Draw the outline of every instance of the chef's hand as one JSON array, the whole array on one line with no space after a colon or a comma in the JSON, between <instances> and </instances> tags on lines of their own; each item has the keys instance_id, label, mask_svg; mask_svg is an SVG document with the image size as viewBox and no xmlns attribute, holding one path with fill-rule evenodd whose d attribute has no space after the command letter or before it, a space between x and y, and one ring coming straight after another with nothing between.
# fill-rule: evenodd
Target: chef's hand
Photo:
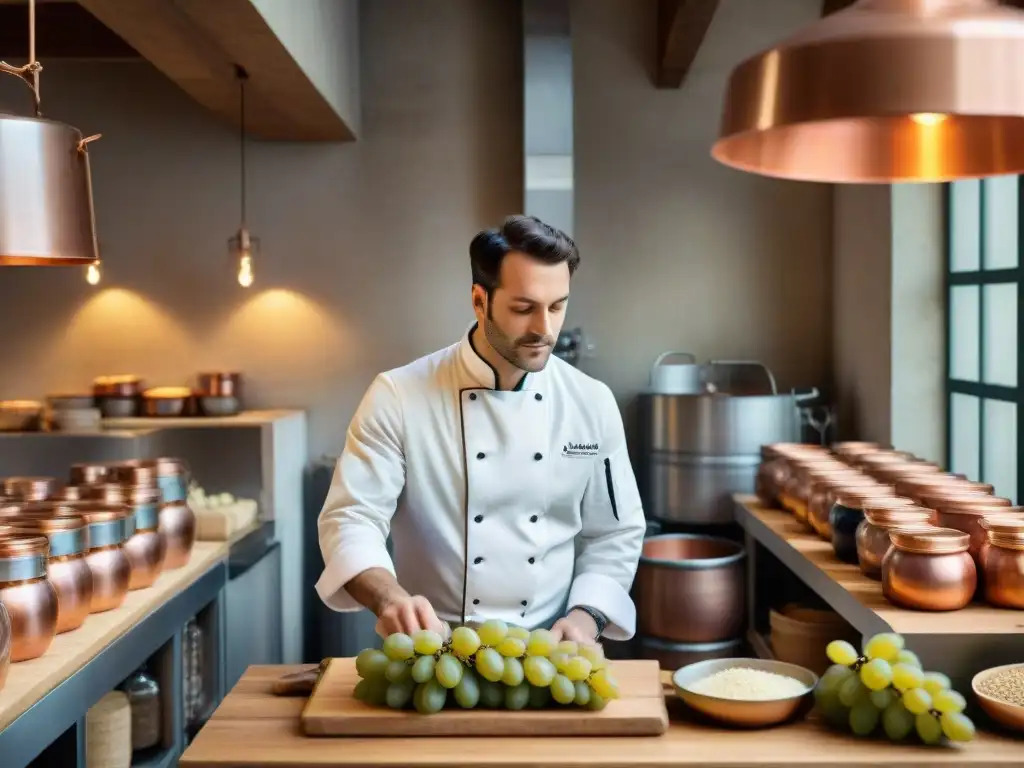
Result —
<instances>
[{"instance_id":1,"label":"chef's hand","mask_svg":"<svg viewBox=\"0 0 1024 768\"><path fill-rule=\"evenodd\" d=\"M379 611L375 630L382 638L399 631L408 634L424 629L436 631L444 638L446 634L446 627L439 619L427 599L421 596L411 596L406 594L394 597L387 601Z\"/></svg>"},{"instance_id":2,"label":"chef's hand","mask_svg":"<svg viewBox=\"0 0 1024 768\"><path fill-rule=\"evenodd\" d=\"M597 637L598 633L597 625L593 617L583 610L571 610L568 615L560 619L552 626L551 631L557 641L568 640L587 645L598 645Z\"/></svg>"}]
</instances>

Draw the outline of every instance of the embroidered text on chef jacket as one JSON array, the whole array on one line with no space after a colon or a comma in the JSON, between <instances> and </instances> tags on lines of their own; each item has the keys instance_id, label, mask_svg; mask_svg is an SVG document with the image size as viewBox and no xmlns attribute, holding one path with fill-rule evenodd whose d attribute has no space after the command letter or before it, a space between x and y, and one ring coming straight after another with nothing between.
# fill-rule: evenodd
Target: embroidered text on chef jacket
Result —
<instances>
[{"instance_id":1,"label":"embroidered text on chef jacket","mask_svg":"<svg viewBox=\"0 0 1024 768\"><path fill-rule=\"evenodd\" d=\"M635 632L635 607L629 595L641 551L645 522L635 477L629 461L621 416L610 389L553 355L542 372L527 374L517 391L496 391L494 370L471 348L471 329L459 343L374 378L353 419L319 521L319 539L326 566L316 586L320 599L338 612L361 609L342 585L372 566L388 569L408 592L427 596L440 619L455 623L497 618L527 627L548 626L575 604L590 606L607 616L606 638L628 640ZM391 534L395 561L387 554L386 539Z\"/></svg>"}]
</instances>

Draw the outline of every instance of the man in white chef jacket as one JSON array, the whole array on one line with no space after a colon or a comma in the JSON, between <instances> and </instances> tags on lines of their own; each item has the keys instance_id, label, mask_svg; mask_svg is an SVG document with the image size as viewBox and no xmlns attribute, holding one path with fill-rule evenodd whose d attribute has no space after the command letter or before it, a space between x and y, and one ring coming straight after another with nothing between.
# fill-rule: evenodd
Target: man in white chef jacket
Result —
<instances>
[{"instance_id":1,"label":"man in white chef jacket","mask_svg":"<svg viewBox=\"0 0 1024 768\"><path fill-rule=\"evenodd\" d=\"M561 638L587 642L630 639L635 633L635 607L629 594L642 547L645 521L617 404L609 388L551 354L565 317L571 277L580 262L577 247L568 236L533 217L513 216L500 227L479 233L471 242L472 300L476 321L456 344L375 377L355 414L318 523L320 545L326 566L315 588L326 604L339 612L369 608L378 618L378 634L500 619L529 628L549 627ZM394 561L385 547L391 532Z\"/></svg>"}]
</instances>

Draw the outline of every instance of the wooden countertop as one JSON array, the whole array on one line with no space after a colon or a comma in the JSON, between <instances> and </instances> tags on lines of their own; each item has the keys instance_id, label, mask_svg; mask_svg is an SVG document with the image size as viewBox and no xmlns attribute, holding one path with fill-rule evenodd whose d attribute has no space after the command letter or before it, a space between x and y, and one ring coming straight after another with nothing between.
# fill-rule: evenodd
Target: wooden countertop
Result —
<instances>
[{"instance_id":1,"label":"wooden countertop","mask_svg":"<svg viewBox=\"0 0 1024 768\"><path fill-rule=\"evenodd\" d=\"M214 564L228 558L229 542L215 542L197 541L194 546L189 562L183 567L163 573L152 587L129 592L121 608L89 616L80 628L57 636L45 654L37 659L12 664L6 682L0 692L0 731L49 692L96 656L107 646L134 626L145 617L195 581Z\"/></svg>"},{"instance_id":2,"label":"wooden countertop","mask_svg":"<svg viewBox=\"0 0 1024 768\"><path fill-rule=\"evenodd\" d=\"M789 513L765 507L754 496L737 496L736 500L752 515L810 563L852 596L863 606L873 612L895 632L906 635L921 634L959 635L964 633L977 634L1024 634L1024 611L997 608L980 603L974 603L958 611L944 612L912 611L895 606L883 597L881 583L863 575L857 566L844 563L838 560L830 543L810 532Z\"/></svg>"},{"instance_id":3,"label":"wooden countertop","mask_svg":"<svg viewBox=\"0 0 1024 768\"><path fill-rule=\"evenodd\" d=\"M939 764L983 768L1021 765L1024 742L982 733L975 742L962 747L896 746L883 741L863 740L827 731L812 720L768 730L739 732L693 722L669 688L671 725L665 736L621 738L377 738L308 738L301 733L298 719L306 698L282 698L271 695L271 683L280 676L301 669L297 666L251 666L180 759L181 768L279 768L283 766L320 766L420 768L622 768L629 766L704 766L711 768L772 767L830 768L837 765L877 768L930 768Z\"/></svg>"}]
</instances>

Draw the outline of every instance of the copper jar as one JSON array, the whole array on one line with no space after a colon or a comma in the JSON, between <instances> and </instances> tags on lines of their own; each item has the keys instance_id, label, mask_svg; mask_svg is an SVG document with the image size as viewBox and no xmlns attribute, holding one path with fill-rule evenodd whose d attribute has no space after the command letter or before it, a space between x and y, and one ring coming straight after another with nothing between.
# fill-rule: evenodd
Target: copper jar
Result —
<instances>
[{"instance_id":1,"label":"copper jar","mask_svg":"<svg viewBox=\"0 0 1024 768\"><path fill-rule=\"evenodd\" d=\"M986 531L980 524L984 517L995 515L1010 515L1024 518L1021 508L1009 506L1009 499L1002 499L1006 504L992 502L996 497L980 494L976 496L937 498L933 497L936 514L936 522L938 526L962 531L970 536L970 545L969 552L980 567L979 557L981 548L986 540Z\"/></svg>"},{"instance_id":2,"label":"copper jar","mask_svg":"<svg viewBox=\"0 0 1024 768\"><path fill-rule=\"evenodd\" d=\"M7 678L11 662L12 628L10 616L4 604L0 601L0 690L2 690Z\"/></svg>"},{"instance_id":3,"label":"copper jar","mask_svg":"<svg viewBox=\"0 0 1024 768\"><path fill-rule=\"evenodd\" d=\"M157 466L154 460L127 460L112 463L108 475L108 482L126 485L155 485L157 481Z\"/></svg>"},{"instance_id":4,"label":"copper jar","mask_svg":"<svg viewBox=\"0 0 1024 768\"><path fill-rule=\"evenodd\" d=\"M786 507L794 516L799 521L806 524L808 513L808 506L811 482L818 473L847 471L848 467L841 462L833 458L800 459L793 462L793 467L780 497Z\"/></svg>"},{"instance_id":5,"label":"copper jar","mask_svg":"<svg viewBox=\"0 0 1024 768\"><path fill-rule=\"evenodd\" d=\"M209 397L229 397L242 398L242 381L241 374L236 372L207 372L198 374L199 391L202 396Z\"/></svg>"},{"instance_id":6,"label":"copper jar","mask_svg":"<svg viewBox=\"0 0 1024 768\"><path fill-rule=\"evenodd\" d=\"M886 487L861 473L853 475L829 478L830 482L822 490L814 489L808 505L808 524L824 540L831 541L832 535L830 520L831 509L835 503L837 495L844 490L857 492L862 491L867 492L881 488L883 493L887 491Z\"/></svg>"},{"instance_id":7,"label":"copper jar","mask_svg":"<svg viewBox=\"0 0 1024 768\"><path fill-rule=\"evenodd\" d=\"M155 461L162 499L159 530L166 540L167 550L165 569L174 569L184 566L189 560L196 536L196 518L187 501L187 492L189 480L189 473L187 465L183 460L170 458L160 458Z\"/></svg>"},{"instance_id":8,"label":"copper jar","mask_svg":"<svg viewBox=\"0 0 1024 768\"><path fill-rule=\"evenodd\" d=\"M57 616L56 633L60 634L79 628L90 613L92 596L92 575L85 559L87 545L86 538L87 533L84 518L77 514L61 514L58 509L53 512L25 512L11 519L13 526L26 534L43 535L47 537L49 546L46 570L47 578L54 587L57 597Z\"/></svg>"},{"instance_id":9,"label":"copper jar","mask_svg":"<svg viewBox=\"0 0 1024 768\"><path fill-rule=\"evenodd\" d=\"M0 600L5 606L10 616L12 628L11 662L18 662L41 657L50 646L56 634L58 606L56 590L46 577L48 547L47 537L19 534L0 538Z\"/></svg>"},{"instance_id":10,"label":"copper jar","mask_svg":"<svg viewBox=\"0 0 1024 768\"><path fill-rule=\"evenodd\" d=\"M981 549L979 559L983 577L984 600L990 604L999 607L1024 610L1024 517L994 516L983 518L980 523L986 534L986 540Z\"/></svg>"},{"instance_id":11,"label":"copper jar","mask_svg":"<svg viewBox=\"0 0 1024 768\"><path fill-rule=\"evenodd\" d=\"M88 525L88 551L86 557L93 579L93 591L90 612L97 613L115 609L121 606L128 592L131 569L130 562L124 550L124 543L133 529L130 511L127 507L112 505L98 505L80 510Z\"/></svg>"},{"instance_id":12,"label":"copper jar","mask_svg":"<svg viewBox=\"0 0 1024 768\"><path fill-rule=\"evenodd\" d=\"M946 473L926 473L902 477L896 480L896 491L900 495L912 498L921 503L925 503L924 498L935 492L949 492L990 494L994 491L993 486L989 484L972 482L960 477Z\"/></svg>"},{"instance_id":13,"label":"copper jar","mask_svg":"<svg viewBox=\"0 0 1024 768\"><path fill-rule=\"evenodd\" d=\"M187 500L190 477L190 472L187 464L183 459L162 457L155 460L157 476L157 481L163 503L182 502Z\"/></svg>"},{"instance_id":14,"label":"copper jar","mask_svg":"<svg viewBox=\"0 0 1024 768\"><path fill-rule=\"evenodd\" d=\"M933 527L933 511L914 506L895 508L872 505L864 510L864 518L856 529L855 538L859 568L864 575L876 580L881 580L882 562L891 545L889 531L898 529L915 530L927 530Z\"/></svg>"},{"instance_id":15,"label":"copper jar","mask_svg":"<svg viewBox=\"0 0 1024 768\"><path fill-rule=\"evenodd\" d=\"M71 466L70 475L70 483L75 486L86 485L92 485L106 481L109 474L110 464L105 462L101 463L76 463Z\"/></svg>"},{"instance_id":16,"label":"copper jar","mask_svg":"<svg viewBox=\"0 0 1024 768\"><path fill-rule=\"evenodd\" d=\"M794 443L777 443L762 446L760 451L761 459L755 479L755 493L763 505L771 507L779 506L786 509L779 497L793 469L792 459L801 456L825 456L824 450L817 446Z\"/></svg>"},{"instance_id":17,"label":"copper jar","mask_svg":"<svg viewBox=\"0 0 1024 768\"><path fill-rule=\"evenodd\" d=\"M923 460L912 460L904 462L895 462L878 465L870 468L870 475L882 481L891 482L907 477L927 475L942 475L944 471L936 464L927 462Z\"/></svg>"},{"instance_id":18,"label":"copper jar","mask_svg":"<svg viewBox=\"0 0 1024 768\"><path fill-rule=\"evenodd\" d=\"M961 609L972 601L977 585L977 571L975 563L969 552L969 535L963 532L944 528L936 528L928 531L910 531L894 530L889 532L892 547L882 560L882 580L883 594L891 603L909 609L931 611L949 611Z\"/></svg>"},{"instance_id":19,"label":"copper jar","mask_svg":"<svg viewBox=\"0 0 1024 768\"><path fill-rule=\"evenodd\" d=\"M129 591L149 587L156 581L163 569L167 550L165 538L159 531L159 506L160 494L155 486L143 485L141 486L124 486L123 490L127 504L132 510L133 532L124 544L124 549L131 566L131 573L129 581Z\"/></svg>"},{"instance_id":20,"label":"copper jar","mask_svg":"<svg viewBox=\"0 0 1024 768\"><path fill-rule=\"evenodd\" d=\"M838 457L846 461L856 460L859 457L885 450L879 443L859 441L846 441L833 444L831 448L832 453Z\"/></svg>"},{"instance_id":21,"label":"copper jar","mask_svg":"<svg viewBox=\"0 0 1024 768\"><path fill-rule=\"evenodd\" d=\"M2 489L4 495L16 500L25 501L39 501L48 499L57 491L59 485L55 477L9 477L4 479Z\"/></svg>"},{"instance_id":22,"label":"copper jar","mask_svg":"<svg viewBox=\"0 0 1024 768\"><path fill-rule=\"evenodd\" d=\"M881 450L870 453L862 454L854 458L852 462L854 466L870 473L874 467L907 462L915 460L914 456L907 452L891 450Z\"/></svg>"},{"instance_id":23,"label":"copper jar","mask_svg":"<svg viewBox=\"0 0 1024 768\"><path fill-rule=\"evenodd\" d=\"M665 534L648 537L644 540L636 578L638 627L640 634L670 642L691 643L713 643L742 637L746 618L746 553L742 545L727 539L695 534Z\"/></svg>"},{"instance_id":24,"label":"copper jar","mask_svg":"<svg viewBox=\"0 0 1024 768\"><path fill-rule=\"evenodd\" d=\"M913 505L910 501L896 499L891 486L880 485L876 487L844 488L838 489L834 497L835 501L829 512L829 525L831 532L831 541L835 555L840 561L856 565L858 561L856 538L857 528L864 518L864 508L873 504L891 503L898 506Z\"/></svg>"}]
</instances>

